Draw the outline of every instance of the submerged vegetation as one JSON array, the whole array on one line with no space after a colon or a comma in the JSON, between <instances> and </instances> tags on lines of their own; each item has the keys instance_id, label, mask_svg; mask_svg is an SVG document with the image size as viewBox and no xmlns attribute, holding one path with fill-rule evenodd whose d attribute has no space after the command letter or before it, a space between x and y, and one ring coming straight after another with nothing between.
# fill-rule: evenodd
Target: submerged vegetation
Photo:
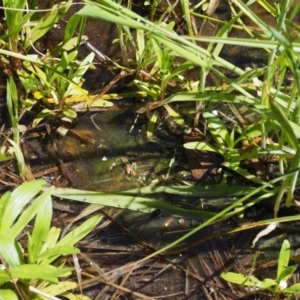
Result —
<instances>
[{"instance_id":1,"label":"submerged vegetation","mask_svg":"<svg viewBox=\"0 0 300 300\"><path fill-rule=\"evenodd\" d=\"M62 295L72 300L76 295L68 292L77 286L73 281L60 281L61 289L57 289L58 277L70 275L71 269L61 267L68 265L64 255L73 254L74 262L78 249L73 246L92 231L102 219L102 214L90 215L101 209L105 216L112 219L104 208L111 207L152 214L163 214L200 221L178 238L160 247L149 247L147 255L126 267L129 273L138 265L167 253L179 253L183 242L208 226L233 218L243 221L243 214L259 205L267 205L267 215L252 223L236 222L242 225L226 230L227 234L255 228L268 227L256 236L253 247L260 238L287 223L289 229L295 229L299 221L300 115L300 21L299 17L300 5L297 1L285 0L274 3L266 0L201 1L193 4L183 0L174 2L148 1L141 7L130 1L122 3L111 0L86 1L80 6L70 1L60 3L46 9L38 9L35 2L5 0L2 7L5 19L2 25L0 54L5 88L5 103L9 121L3 118L0 163L17 161L18 187L12 192L6 191L0 199L0 256L1 262L0 299L45 299ZM142 183L126 191L121 188L112 192L92 191L74 188L46 187L44 182L32 175L22 147L26 139L26 132L45 125L44 134L51 136L51 126L70 130L72 122L88 111L104 111L117 107L116 100L127 99L131 100L132 111L146 119L145 140L153 141L161 120L167 124L169 134L177 137L184 148L192 178L188 180L177 178L172 172L176 165L176 157L171 158L165 172L150 182L140 179ZM279 293L298 294L297 285L281 288L282 279L289 286L288 278L297 268L289 267L290 247L288 241L284 241L280 254L276 280L260 281L250 274L223 273L222 277L228 281L252 287L256 293L265 292L265 296ZM60 236L60 229L51 226L52 211L51 196L89 205L79 217L72 220L66 231L78 220L85 217L86 221L66 235ZM91 18L108 22L116 26L118 34L113 43L119 43L120 56L109 57L90 43L85 34L85 27ZM166 202L160 195L207 199L224 198L233 199L230 203L209 211ZM102 83L100 93L90 93L83 79L89 71L98 67L96 59L116 76L109 82ZM66 22L62 39L50 49L38 49L38 45L60 21ZM235 46L240 56L241 52L258 53L243 64L225 52ZM123 156L119 159L125 167L125 175L135 177L137 163ZM126 292L127 288L110 281L97 265L95 269L102 282ZM34 218L34 224L22 246L17 237ZM231 17L217 18L216 11L224 6ZM112 89L120 82L125 82L126 89L116 91ZM80 50L86 44L91 51L83 58ZM75 263L80 290L81 286L80 267ZM131 291L136 298L154 299ZM253 4L263 11L262 16L254 11ZM77 11L70 16L68 10L75 7ZM199 238L192 246L204 241ZM292 208L287 215L281 212ZM90 299L86 296L77 296L81 299ZM4 189L9 190L10 183Z\"/></svg>"}]
</instances>

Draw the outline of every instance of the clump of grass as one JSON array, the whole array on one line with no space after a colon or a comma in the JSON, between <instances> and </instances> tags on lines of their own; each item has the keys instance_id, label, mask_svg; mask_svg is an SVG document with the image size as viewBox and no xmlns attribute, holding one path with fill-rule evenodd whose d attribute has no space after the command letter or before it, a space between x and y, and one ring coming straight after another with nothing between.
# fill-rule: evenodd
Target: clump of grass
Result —
<instances>
[{"instance_id":1,"label":"clump of grass","mask_svg":"<svg viewBox=\"0 0 300 300\"><path fill-rule=\"evenodd\" d=\"M62 256L79 253L79 249L73 246L87 234L100 222L102 215L100 214L94 216L63 237L60 237L60 229L55 227L51 227L52 217L52 203L51 194L54 188L50 188L44 192L40 191L45 185L45 181L41 180L36 180L21 185L12 192L7 192L0 198L0 255L1 267L0 274L1 278L0 283L0 299L35 299L39 294L47 297L53 297L59 295L65 295L69 297L76 297L71 291L78 285L74 282L60 280L71 274L72 269L64 267L66 263ZM18 237L23 230L30 225L31 220L34 220L32 232L27 234L27 242L24 250L18 241Z\"/></svg>"}]
</instances>

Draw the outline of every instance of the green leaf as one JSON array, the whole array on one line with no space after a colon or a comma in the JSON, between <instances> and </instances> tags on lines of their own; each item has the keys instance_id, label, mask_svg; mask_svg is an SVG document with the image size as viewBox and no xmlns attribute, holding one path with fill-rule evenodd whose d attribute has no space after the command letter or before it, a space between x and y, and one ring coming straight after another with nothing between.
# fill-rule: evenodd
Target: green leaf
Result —
<instances>
[{"instance_id":1,"label":"green leaf","mask_svg":"<svg viewBox=\"0 0 300 300\"><path fill-rule=\"evenodd\" d=\"M204 142L189 142L184 144L184 148L193 150L195 149L197 150L210 151L222 154L222 153L218 148L214 147L211 145Z\"/></svg>"},{"instance_id":2,"label":"green leaf","mask_svg":"<svg viewBox=\"0 0 300 300\"><path fill-rule=\"evenodd\" d=\"M18 123L18 98L17 89L14 81L12 77L9 77L8 81L7 82L7 96L6 94L7 102L7 106L12 124L13 127L17 127Z\"/></svg>"},{"instance_id":3,"label":"green leaf","mask_svg":"<svg viewBox=\"0 0 300 300\"><path fill-rule=\"evenodd\" d=\"M33 13L28 13L28 16L24 15L25 7L25 6L27 2L26 0L14 1L8 0L4 0L3 2L3 6L7 8L16 8L16 10L4 9L5 18L7 23L8 31L11 35L17 35L22 28L27 19L26 17L31 17Z\"/></svg>"},{"instance_id":4,"label":"green leaf","mask_svg":"<svg viewBox=\"0 0 300 300\"><path fill-rule=\"evenodd\" d=\"M48 109L43 109L35 118L33 121L32 126L34 127L38 125L41 121L48 117L55 116L55 114L52 110Z\"/></svg>"},{"instance_id":5,"label":"green leaf","mask_svg":"<svg viewBox=\"0 0 300 300\"><path fill-rule=\"evenodd\" d=\"M14 141L10 139L8 139L8 142L13 146L15 155L17 160L18 167L20 176L23 178L24 178L25 172L25 162L24 158L23 153L19 145L19 144Z\"/></svg>"},{"instance_id":6,"label":"green leaf","mask_svg":"<svg viewBox=\"0 0 300 300\"><path fill-rule=\"evenodd\" d=\"M158 97L160 96L160 88L158 85L151 83L142 82L138 80L134 80L127 86L129 87L133 85L135 85L139 90L144 92L148 95L152 97L154 101L155 100L159 98Z\"/></svg>"},{"instance_id":7,"label":"green leaf","mask_svg":"<svg viewBox=\"0 0 300 300\"><path fill-rule=\"evenodd\" d=\"M100 192L93 192L81 190L71 189L61 189L57 188L53 193L53 195L62 198L69 199L86 203L96 204L120 208L125 208L137 211L145 212L150 213L157 209L164 211L176 216L185 216L191 218L199 219L203 220L213 216L215 214L199 210L190 210L179 207L160 201L144 197L135 196L131 195L102 193Z\"/></svg>"},{"instance_id":8,"label":"green leaf","mask_svg":"<svg viewBox=\"0 0 300 300\"><path fill-rule=\"evenodd\" d=\"M9 266L11 268L15 268L20 266L22 262L21 259L20 254L19 247L16 241L7 234L5 235L0 235L0 250L1 258L3 258Z\"/></svg>"},{"instance_id":9,"label":"green leaf","mask_svg":"<svg viewBox=\"0 0 300 300\"><path fill-rule=\"evenodd\" d=\"M7 272L5 271L7 270L0 270L0 286L1 286L5 283L9 282L11 279Z\"/></svg>"},{"instance_id":10,"label":"green leaf","mask_svg":"<svg viewBox=\"0 0 300 300\"><path fill-rule=\"evenodd\" d=\"M54 26L68 10L72 3L72 0L67 0L69 1L64 1L60 3L53 6L51 10L46 13L39 21L37 25L30 30L30 36L26 39L24 45L22 46L26 49L30 47L32 43L33 43L45 35L50 29L55 30L60 30L58 29L53 28Z\"/></svg>"},{"instance_id":11,"label":"green leaf","mask_svg":"<svg viewBox=\"0 0 300 300\"><path fill-rule=\"evenodd\" d=\"M101 220L104 216L102 214L98 214L94 216L85 221L85 222L73 230L61 239L57 244L57 246L70 246L75 244L83 238L93 230Z\"/></svg>"},{"instance_id":12,"label":"green leaf","mask_svg":"<svg viewBox=\"0 0 300 300\"><path fill-rule=\"evenodd\" d=\"M79 23L82 17L76 14L73 14L68 20L64 33L64 39L63 44L67 43L73 36L77 26Z\"/></svg>"},{"instance_id":13,"label":"green leaf","mask_svg":"<svg viewBox=\"0 0 300 300\"><path fill-rule=\"evenodd\" d=\"M91 52L80 64L78 68L76 70L72 75L72 82L76 83L77 84L79 83L82 77L89 68L92 63L95 56L95 52ZM64 97L68 97L68 96L76 94L77 92L76 88L73 83L70 83L68 86L67 90L64 94ZM74 89L76 92L76 93L73 91Z\"/></svg>"},{"instance_id":14,"label":"green leaf","mask_svg":"<svg viewBox=\"0 0 300 300\"><path fill-rule=\"evenodd\" d=\"M0 300L19 300L18 296L17 295L13 290L5 289L0 289Z\"/></svg>"},{"instance_id":15,"label":"green leaf","mask_svg":"<svg viewBox=\"0 0 300 300\"><path fill-rule=\"evenodd\" d=\"M45 184L45 180L36 180L24 183L15 189L11 194L9 198L5 197L5 204L0 212L0 235L4 235L8 234L8 231L11 226L16 220L19 215L20 215L24 208L41 189Z\"/></svg>"},{"instance_id":16,"label":"green leaf","mask_svg":"<svg viewBox=\"0 0 300 300\"><path fill-rule=\"evenodd\" d=\"M236 284L243 285L252 287L261 285L259 284L262 282L256 278L256 277L252 275L248 276L245 275L232 272L221 273L221 278L222 278L227 281Z\"/></svg>"},{"instance_id":17,"label":"green leaf","mask_svg":"<svg viewBox=\"0 0 300 300\"><path fill-rule=\"evenodd\" d=\"M285 271L285 270L288 266L290 257L290 244L288 240L284 240L282 245L278 260L277 277L276 279L278 283L286 277L287 275Z\"/></svg>"},{"instance_id":18,"label":"green leaf","mask_svg":"<svg viewBox=\"0 0 300 300\"><path fill-rule=\"evenodd\" d=\"M272 113L270 114L270 118L273 119L285 134L287 140L289 144L294 150L298 150L299 147L297 138L293 129L290 122L289 121L286 114L280 106L275 100L270 100L270 105Z\"/></svg>"},{"instance_id":19,"label":"green leaf","mask_svg":"<svg viewBox=\"0 0 300 300\"><path fill-rule=\"evenodd\" d=\"M58 277L67 276L71 274L72 268L58 268L51 265L43 265L29 264L25 264L27 265L22 265L18 268L14 268L10 269L11 275L12 273L13 278L24 279L37 279L46 280L53 283L58 283Z\"/></svg>"},{"instance_id":20,"label":"green leaf","mask_svg":"<svg viewBox=\"0 0 300 300\"><path fill-rule=\"evenodd\" d=\"M45 287L37 287L41 290L46 293L50 294L54 296L58 295L65 294L66 291L73 290L77 288L77 283L69 281L61 281L57 284L51 284Z\"/></svg>"},{"instance_id":21,"label":"green leaf","mask_svg":"<svg viewBox=\"0 0 300 300\"><path fill-rule=\"evenodd\" d=\"M227 147L231 144L230 141L230 137L227 128L221 119L219 118L215 115L211 113L207 112L205 112L204 114L203 112L203 117L207 120L208 124L208 127L213 138L216 142L220 148L224 148L224 141Z\"/></svg>"},{"instance_id":22,"label":"green leaf","mask_svg":"<svg viewBox=\"0 0 300 300\"><path fill-rule=\"evenodd\" d=\"M261 185L265 184L265 182L261 179L254 175L250 173L246 170L236 166L235 164L231 165L230 162L226 162L222 164L223 166L231 169L239 174L243 177L247 178L247 179L252 181Z\"/></svg>"},{"instance_id":23,"label":"green leaf","mask_svg":"<svg viewBox=\"0 0 300 300\"><path fill-rule=\"evenodd\" d=\"M62 246L56 246L41 253L38 257L38 261L41 261L41 264L45 264L45 262L53 261L56 258L62 255L68 255L73 254L80 253L80 251L78 248L71 246L66 245Z\"/></svg>"},{"instance_id":24,"label":"green leaf","mask_svg":"<svg viewBox=\"0 0 300 300\"><path fill-rule=\"evenodd\" d=\"M52 205L51 196L44 194L43 198L44 197L48 197L42 203L37 213L33 229L30 243L28 243L28 259L31 264L37 262L37 258L47 237L48 233L50 229L52 218Z\"/></svg>"},{"instance_id":25,"label":"green leaf","mask_svg":"<svg viewBox=\"0 0 300 300\"><path fill-rule=\"evenodd\" d=\"M74 119L77 117L77 113L72 109L68 108L64 108L62 111L65 116L69 118Z\"/></svg>"},{"instance_id":26,"label":"green leaf","mask_svg":"<svg viewBox=\"0 0 300 300\"><path fill-rule=\"evenodd\" d=\"M0 235L1 233L1 219L2 221L5 216L6 214L5 212L6 208L9 204L9 203L11 200L11 193L12 192L8 191L6 192L5 192L1 198L0 203Z\"/></svg>"},{"instance_id":27,"label":"green leaf","mask_svg":"<svg viewBox=\"0 0 300 300\"><path fill-rule=\"evenodd\" d=\"M174 110L168 105L164 105L164 107L162 108L166 109L169 115L169 117L173 118L176 123L181 127L183 128L186 127L185 121L183 119L180 115L179 113L178 113Z\"/></svg>"},{"instance_id":28,"label":"green leaf","mask_svg":"<svg viewBox=\"0 0 300 300\"><path fill-rule=\"evenodd\" d=\"M50 188L35 199L34 200L30 206L24 211L23 211L21 215L14 225L13 225L9 231L9 233L12 238L16 238L21 232L29 223L45 203L46 202L51 202L51 193L54 189L54 187ZM35 244L36 240L36 239L32 240Z\"/></svg>"},{"instance_id":29,"label":"green leaf","mask_svg":"<svg viewBox=\"0 0 300 300\"><path fill-rule=\"evenodd\" d=\"M51 262L61 255L63 250L71 252L69 253L78 253L78 249L71 247L92 231L101 220L103 216L101 213L90 218L82 224L73 230L65 236L54 245L53 242L51 249L49 247L49 252L46 247L43 247L43 251L38 259L42 258L42 264L47 264ZM46 256L47 257L43 259L44 258L42 257Z\"/></svg>"},{"instance_id":30,"label":"green leaf","mask_svg":"<svg viewBox=\"0 0 300 300\"><path fill-rule=\"evenodd\" d=\"M68 299L71 300L91 300L91 298L87 297L89 296L81 295L76 295L72 293L65 293L63 296Z\"/></svg>"},{"instance_id":31,"label":"green leaf","mask_svg":"<svg viewBox=\"0 0 300 300\"><path fill-rule=\"evenodd\" d=\"M269 278L264 279L263 282L262 280L258 286L259 288L266 289L273 286L277 286L278 285L277 281L274 280Z\"/></svg>"},{"instance_id":32,"label":"green leaf","mask_svg":"<svg viewBox=\"0 0 300 300\"><path fill-rule=\"evenodd\" d=\"M219 103L222 102L228 102L232 103L250 105L254 105L256 102L255 98L251 98L241 95L227 94L211 92L201 92L187 91L183 91L172 95L166 100L167 103L171 102L186 101L196 101L215 102Z\"/></svg>"},{"instance_id":33,"label":"green leaf","mask_svg":"<svg viewBox=\"0 0 300 300\"><path fill-rule=\"evenodd\" d=\"M279 277L279 282L283 280L286 281L287 281L287 280L290 276L291 275L297 270L297 267L295 266L286 266L281 273Z\"/></svg>"},{"instance_id":34,"label":"green leaf","mask_svg":"<svg viewBox=\"0 0 300 300\"><path fill-rule=\"evenodd\" d=\"M300 294L300 283L298 283L293 285L289 287L288 287L282 291L285 293L292 294Z\"/></svg>"},{"instance_id":35,"label":"green leaf","mask_svg":"<svg viewBox=\"0 0 300 300\"><path fill-rule=\"evenodd\" d=\"M60 235L61 229L55 227L51 227L47 235L46 240L45 240L41 250L39 254L39 255L48 250L54 248L58 240Z\"/></svg>"},{"instance_id":36,"label":"green leaf","mask_svg":"<svg viewBox=\"0 0 300 300\"><path fill-rule=\"evenodd\" d=\"M107 11L98 7L98 6L86 4L78 13L77 11L77 15L90 17L95 18L100 18L112 23L114 23L131 27L137 29L145 30L148 28L143 23L130 18L124 15L123 18L116 15L115 16L116 11L107 7L105 8L111 12ZM133 13L132 14L134 15L138 17L140 17L139 16Z\"/></svg>"},{"instance_id":37,"label":"green leaf","mask_svg":"<svg viewBox=\"0 0 300 300\"><path fill-rule=\"evenodd\" d=\"M171 195L181 195L187 197L201 197L212 198L233 197L244 196L253 191L255 188L244 186L230 186L222 184L217 185L197 186L148 186L140 188L137 188L122 192L125 194L138 195L156 194L160 194L165 193ZM262 191L263 194L266 191Z\"/></svg>"},{"instance_id":38,"label":"green leaf","mask_svg":"<svg viewBox=\"0 0 300 300\"><path fill-rule=\"evenodd\" d=\"M162 48L155 39L151 39L156 58L157 58L157 61L159 65L160 69L162 69L164 64L163 65L164 55L163 50Z\"/></svg>"},{"instance_id":39,"label":"green leaf","mask_svg":"<svg viewBox=\"0 0 300 300\"><path fill-rule=\"evenodd\" d=\"M13 157L11 156L6 156L5 154L1 153L0 154L0 162L2 162L7 161L13 159Z\"/></svg>"}]
</instances>

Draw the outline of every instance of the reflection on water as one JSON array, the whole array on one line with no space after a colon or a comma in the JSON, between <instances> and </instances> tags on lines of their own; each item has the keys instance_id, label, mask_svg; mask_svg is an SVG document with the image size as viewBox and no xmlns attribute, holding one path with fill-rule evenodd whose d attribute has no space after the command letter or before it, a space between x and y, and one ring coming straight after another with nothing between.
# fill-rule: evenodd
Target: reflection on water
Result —
<instances>
[{"instance_id":1,"label":"reflection on water","mask_svg":"<svg viewBox=\"0 0 300 300\"><path fill-rule=\"evenodd\" d=\"M83 132L89 132L90 138L95 144L88 143L80 140L75 135L68 135L61 139L60 144L60 151L72 160L73 168L77 169L77 174L73 181L74 187L84 189L111 192L123 191L131 188L144 186L148 184L159 176L167 173L170 161L176 151L174 147L167 147L159 143L152 143L146 142L145 121L141 116L135 124L134 123L137 114L117 112L102 112L95 114L89 115L79 118L77 127L73 131L78 133Z\"/></svg>"}]
</instances>

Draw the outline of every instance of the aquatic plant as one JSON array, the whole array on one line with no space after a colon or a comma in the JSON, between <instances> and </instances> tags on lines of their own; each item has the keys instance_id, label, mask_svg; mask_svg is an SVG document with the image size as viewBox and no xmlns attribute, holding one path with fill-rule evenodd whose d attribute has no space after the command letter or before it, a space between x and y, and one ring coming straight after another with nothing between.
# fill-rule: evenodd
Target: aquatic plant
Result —
<instances>
[{"instance_id":1,"label":"aquatic plant","mask_svg":"<svg viewBox=\"0 0 300 300\"><path fill-rule=\"evenodd\" d=\"M290 252L290 244L288 240L284 240L280 251L278 259L277 276L275 280L274 279L266 278L262 280L257 279L253 274L246 275L240 274L234 272L230 272L222 273L221 277L227 281L238 285L242 285L248 287L249 291L260 293L268 291L275 295L278 294L284 294L286 295L291 294L295 295L300 293L300 283L293 284L289 286L288 281L295 272L297 270L297 266L289 266Z\"/></svg>"},{"instance_id":2,"label":"aquatic plant","mask_svg":"<svg viewBox=\"0 0 300 300\"><path fill-rule=\"evenodd\" d=\"M79 253L79 249L73 246L91 231L101 220L103 214L98 214L92 217L70 232L62 237L60 228L55 227L51 227L52 217L52 203L51 194L53 191L53 187L41 192L46 183L42 180L37 180L22 184L12 192L7 192L0 198L0 259L1 263L0 278L0 299L35 299L34 295L53 296L67 294L77 286L76 282L66 281L59 281L59 278L65 277L71 274L72 268L65 268L66 261L63 257L67 255ZM25 231L33 219L34 223L31 233L27 232L27 239L19 241L20 234Z\"/></svg>"}]
</instances>

